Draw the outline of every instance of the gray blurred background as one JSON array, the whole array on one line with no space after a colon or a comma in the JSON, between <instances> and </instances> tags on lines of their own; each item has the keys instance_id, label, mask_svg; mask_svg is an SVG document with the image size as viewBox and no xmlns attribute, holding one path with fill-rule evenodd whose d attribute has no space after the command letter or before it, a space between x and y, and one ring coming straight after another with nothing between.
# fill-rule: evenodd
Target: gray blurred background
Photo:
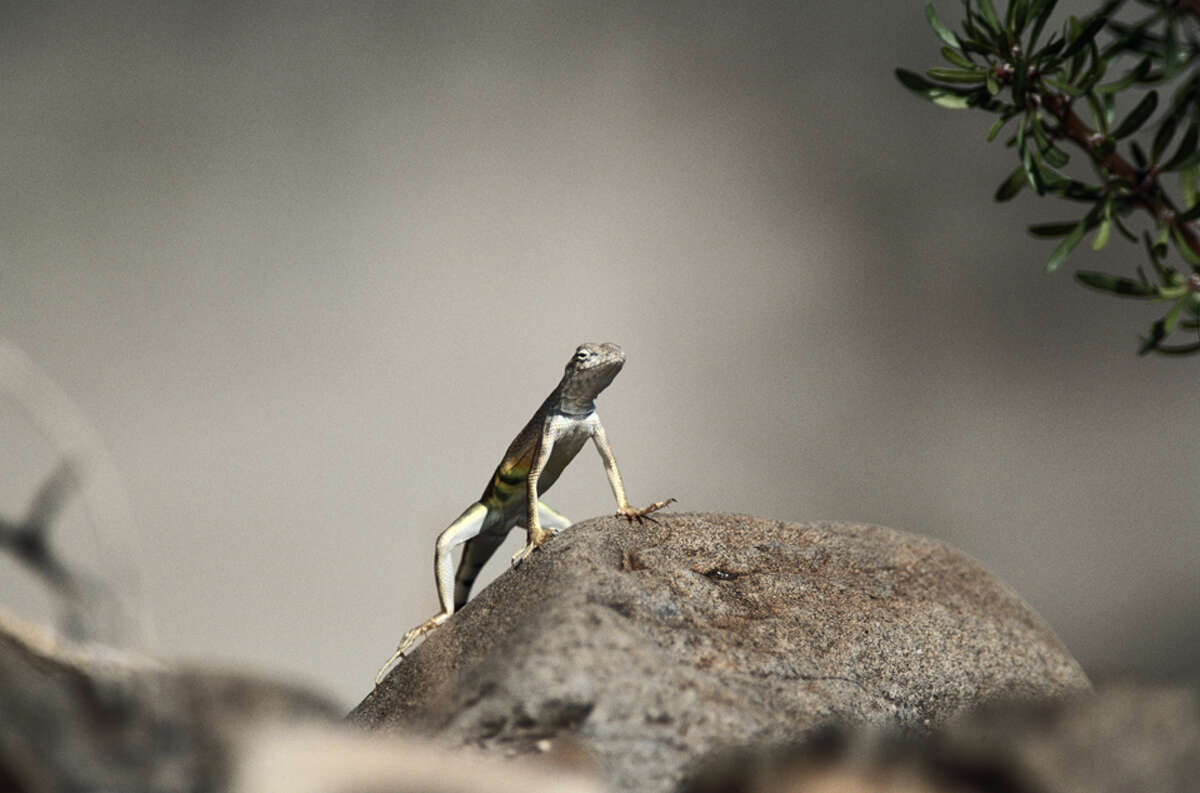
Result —
<instances>
[{"instance_id":1,"label":"gray blurred background","mask_svg":"<svg viewBox=\"0 0 1200 793\"><path fill-rule=\"evenodd\" d=\"M1200 660L1200 409L1196 359L1136 358L1136 342L1158 307L1110 299L1040 270L1052 245L1026 236L1025 223L1070 217L1077 208L1028 197L997 207L990 195L1012 166L1008 150L983 142L991 117L936 109L900 89L892 68L936 66L937 48L920 3L485 3L256 5L149 2L0 5L0 334L18 345L69 393L107 446L132 508L132 528L93 518L76 498L57 537L76 561L141 599L152 617L133 643L168 657L282 672L356 703L403 631L437 609L431 564L435 535L479 494L505 447L554 384L576 343L619 341L630 361L599 404L634 503L676 496L679 509L747 512L785 520L866 520L943 539L977 558L1031 601L1093 675L1186 673ZM0 514L16 516L57 459L55 448L12 400L0 404ZM598 457L588 448L547 498L574 519L614 510ZM3 605L33 617L50 613L51 602L20 568L2 562ZM1130 270L1144 254L1116 238L1101 257L1082 247L1067 268ZM941 2L943 18L957 23L958 3Z\"/></svg>"}]
</instances>

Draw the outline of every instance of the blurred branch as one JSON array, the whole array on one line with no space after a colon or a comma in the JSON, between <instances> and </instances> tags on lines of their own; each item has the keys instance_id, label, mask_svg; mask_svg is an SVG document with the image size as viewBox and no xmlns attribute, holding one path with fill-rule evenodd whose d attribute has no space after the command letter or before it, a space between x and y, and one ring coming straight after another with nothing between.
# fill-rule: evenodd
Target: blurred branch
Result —
<instances>
[{"instance_id":1,"label":"blurred branch","mask_svg":"<svg viewBox=\"0 0 1200 793\"><path fill-rule=\"evenodd\" d=\"M49 585L65 597L74 598L78 596L75 578L51 550L48 538L51 524L78 483L73 464L64 460L45 481L36 494L24 518L15 522L0 517L0 548L8 551L47 581Z\"/></svg>"},{"instance_id":2,"label":"blurred branch","mask_svg":"<svg viewBox=\"0 0 1200 793\"><path fill-rule=\"evenodd\" d=\"M129 639L130 627L138 627L144 639L150 622L140 591L140 572L132 518L120 476L96 430L64 391L28 356L12 342L0 336L0 392L25 411L39 431L52 442L64 461L42 486L25 517L16 522L0 520L0 545L32 568L61 594L67 594L64 630L73 635L102 638L112 642ZM119 588L67 568L49 546L49 529L64 499L78 489L100 547L118 544L119 552L110 549L107 555L111 563L124 565L119 571L109 571L108 580L120 582Z\"/></svg>"}]
</instances>

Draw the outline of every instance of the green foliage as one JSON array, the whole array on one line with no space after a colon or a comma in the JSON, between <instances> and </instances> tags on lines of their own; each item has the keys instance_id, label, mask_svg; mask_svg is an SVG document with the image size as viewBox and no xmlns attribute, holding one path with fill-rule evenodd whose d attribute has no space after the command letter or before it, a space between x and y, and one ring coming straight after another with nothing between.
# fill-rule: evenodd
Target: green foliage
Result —
<instances>
[{"instance_id":1,"label":"green foliage","mask_svg":"<svg viewBox=\"0 0 1200 793\"><path fill-rule=\"evenodd\" d=\"M907 89L943 108L981 110L996 116L987 133L989 143L1010 128L1006 143L1020 163L995 190L995 201L1010 201L1028 186L1036 194L1086 205L1074 219L1030 225L1032 235L1059 240L1046 260L1045 271L1055 272L1093 231L1091 248L1099 250L1107 245L1113 230L1133 244L1140 238L1130 227L1134 220L1147 226L1140 237L1150 267L1134 266L1136 278L1083 270L1075 275L1080 284L1111 295L1163 303L1166 309L1141 343L1140 353L1184 354L1200 352L1200 116L1200 4L1173 0L1107 0L1087 18L1068 17L1058 31L1047 33L1057 0L1010 0L1001 18L991 0L962 0L961 33L950 29L939 18L931 2L924 9L947 66L934 67L921 74L897 68L896 76ZM1183 344L1164 344L1173 333L1193 337ZM1173 173L1178 189L1169 192L1165 177Z\"/></svg>"}]
</instances>

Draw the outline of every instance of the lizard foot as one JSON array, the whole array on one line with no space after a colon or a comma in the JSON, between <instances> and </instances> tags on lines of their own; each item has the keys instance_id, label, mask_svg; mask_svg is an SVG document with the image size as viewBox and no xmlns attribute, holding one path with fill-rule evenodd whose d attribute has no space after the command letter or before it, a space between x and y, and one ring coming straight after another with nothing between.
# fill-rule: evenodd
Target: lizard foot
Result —
<instances>
[{"instance_id":1,"label":"lizard foot","mask_svg":"<svg viewBox=\"0 0 1200 793\"><path fill-rule=\"evenodd\" d=\"M637 509L630 507L620 510L617 514L618 517L623 517L631 521L641 522L646 519L654 520L647 517L652 513L664 508L677 500L673 498L669 498L663 501L656 502L642 509Z\"/></svg>"},{"instance_id":2,"label":"lizard foot","mask_svg":"<svg viewBox=\"0 0 1200 793\"><path fill-rule=\"evenodd\" d=\"M543 530L537 534L530 536L526 545L512 556L511 564L514 569L518 567L521 563L535 551L540 550L541 546L549 537L553 536L555 532Z\"/></svg>"},{"instance_id":3,"label":"lizard foot","mask_svg":"<svg viewBox=\"0 0 1200 793\"><path fill-rule=\"evenodd\" d=\"M387 673L398 661L404 657L408 649L422 636L431 631L447 620L450 615L443 613L435 616L418 626L405 633L392 657L381 667L374 683L378 686Z\"/></svg>"}]
</instances>

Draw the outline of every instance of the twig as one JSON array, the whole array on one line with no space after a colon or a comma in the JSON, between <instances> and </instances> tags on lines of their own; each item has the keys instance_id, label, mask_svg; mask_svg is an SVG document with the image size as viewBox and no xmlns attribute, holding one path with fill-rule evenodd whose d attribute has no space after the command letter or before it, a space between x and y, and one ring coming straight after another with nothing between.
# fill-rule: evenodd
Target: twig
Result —
<instances>
[{"instance_id":1,"label":"twig","mask_svg":"<svg viewBox=\"0 0 1200 793\"><path fill-rule=\"evenodd\" d=\"M1129 183L1136 203L1152 215L1158 223L1177 231L1192 251L1200 258L1200 237L1193 222L1179 222L1176 217L1177 210L1170 198L1160 187L1157 174L1153 169L1140 170L1114 150L1103 156L1096 151L1105 137L1095 131L1074 112L1070 99L1059 92L1045 91L1041 93L1042 105L1058 122L1057 127L1047 130L1056 137L1070 140L1084 150L1096 163L1121 180Z\"/></svg>"}]
</instances>

